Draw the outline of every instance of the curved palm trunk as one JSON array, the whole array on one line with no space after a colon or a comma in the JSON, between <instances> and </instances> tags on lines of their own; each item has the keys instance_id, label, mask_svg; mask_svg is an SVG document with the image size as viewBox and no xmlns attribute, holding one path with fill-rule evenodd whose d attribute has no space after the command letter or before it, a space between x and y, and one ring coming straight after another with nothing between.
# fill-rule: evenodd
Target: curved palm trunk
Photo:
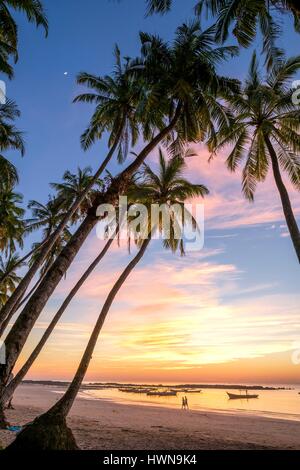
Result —
<instances>
[{"instance_id":1,"label":"curved palm trunk","mask_svg":"<svg viewBox=\"0 0 300 470\"><path fill-rule=\"evenodd\" d=\"M45 277L47 273L47 271L43 273L37 281L32 288L24 298L19 302L15 308L17 310L27 302L31 296L35 291L41 283Z\"/></svg>"},{"instance_id":2,"label":"curved palm trunk","mask_svg":"<svg viewBox=\"0 0 300 470\"><path fill-rule=\"evenodd\" d=\"M278 162L276 153L269 138L265 136L265 141L271 158L273 173L276 185L279 192L286 221L287 225L298 259L300 264L300 233L293 211L288 193L282 179Z\"/></svg>"},{"instance_id":3,"label":"curved palm trunk","mask_svg":"<svg viewBox=\"0 0 300 470\"><path fill-rule=\"evenodd\" d=\"M2 336L6 329L10 321L13 316L21 306L25 304L41 283L45 277L46 273L44 273L37 281L27 295L22 300L20 303L16 304L7 317L1 324L0 327L0 337Z\"/></svg>"},{"instance_id":4,"label":"curved palm trunk","mask_svg":"<svg viewBox=\"0 0 300 470\"><path fill-rule=\"evenodd\" d=\"M59 256L48 271L45 277L22 311L9 332L4 342L6 350L6 364L0 364L0 395L2 394L4 386L7 384L12 370L29 334L46 303L62 278L89 234L98 221L94 214L89 214L64 248Z\"/></svg>"},{"instance_id":5,"label":"curved palm trunk","mask_svg":"<svg viewBox=\"0 0 300 470\"><path fill-rule=\"evenodd\" d=\"M71 383L62 398L49 410L44 414L35 419L34 423L29 425L18 435L16 440L7 448L11 450L29 450L33 449L38 450L64 450L77 448L76 443L71 431L66 424L66 418L72 406L81 386L88 367L101 330L110 308L117 294L127 278L143 256L151 240L151 235L149 238L143 241L142 245L136 256L130 262L112 288L104 304L95 326L76 373ZM62 439L61 443L57 438L57 435Z\"/></svg>"},{"instance_id":6,"label":"curved palm trunk","mask_svg":"<svg viewBox=\"0 0 300 470\"><path fill-rule=\"evenodd\" d=\"M25 275L13 294L6 303L0 312L0 321L3 321L10 313L17 303L21 300L34 276L58 239L60 235L65 228L68 222L77 210L84 199L102 173L111 159L117 147L121 133L121 130L112 147L101 165L84 191L78 197L57 228L42 249L40 255Z\"/></svg>"},{"instance_id":7,"label":"curved palm trunk","mask_svg":"<svg viewBox=\"0 0 300 470\"><path fill-rule=\"evenodd\" d=\"M99 263L105 255L115 238L110 238L102 250L84 273L79 280L71 290L59 309L48 326L39 342L27 360L12 380L8 384L0 397L0 410L4 410L5 406L11 399L16 389L23 379L29 370L41 351L51 334L61 317L72 300L81 287Z\"/></svg>"},{"instance_id":8,"label":"curved palm trunk","mask_svg":"<svg viewBox=\"0 0 300 470\"><path fill-rule=\"evenodd\" d=\"M0 364L0 396L8 381L11 372L20 354L28 336L43 308L61 279L77 254L89 233L95 225L97 221L96 216L96 211L99 204L104 203L117 204L119 195L124 194L128 186L130 178L144 161L152 150L173 130L181 114L181 104L179 103L173 118L167 126L149 143L144 148L136 158L114 181L105 194L101 194L94 202L93 208L91 208L88 215L79 228L65 247L48 272L44 280L24 308L7 336L5 340L6 356L6 364Z\"/></svg>"},{"instance_id":9,"label":"curved palm trunk","mask_svg":"<svg viewBox=\"0 0 300 470\"><path fill-rule=\"evenodd\" d=\"M23 257L17 261L13 267L12 265L12 269L6 273L1 277L0 278L0 282L4 281L9 275L12 271L16 269L18 266L22 264L29 258L34 254L40 250L48 241L50 237L49 235L39 246L33 249L29 252Z\"/></svg>"}]
</instances>

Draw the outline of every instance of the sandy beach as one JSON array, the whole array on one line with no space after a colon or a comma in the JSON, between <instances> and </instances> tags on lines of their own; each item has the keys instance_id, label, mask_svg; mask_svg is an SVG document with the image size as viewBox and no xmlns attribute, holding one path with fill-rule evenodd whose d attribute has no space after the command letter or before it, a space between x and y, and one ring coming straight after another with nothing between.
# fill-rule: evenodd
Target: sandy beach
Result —
<instances>
[{"instance_id":1,"label":"sandy beach","mask_svg":"<svg viewBox=\"0 0 300 470\"><path fill-rule=\"evenodd\" d=\"M71 412L68 422L73 431L79 445L83 449L123 450L192 449L300 449L300 422L253 416L243 416L236 414L212 412L187 411L151 406L119 404L106 400L94 400L78 398ZM7 415L12 425L21 425L29 422L36 416L45 410L59 398L58 388L49 386L24 384L18 388L14 400L15 410L8 410ZM3 447L9 444L14 438L14 433L7 431L0 431L0 441Z\"/></svg>"}]
</instances>

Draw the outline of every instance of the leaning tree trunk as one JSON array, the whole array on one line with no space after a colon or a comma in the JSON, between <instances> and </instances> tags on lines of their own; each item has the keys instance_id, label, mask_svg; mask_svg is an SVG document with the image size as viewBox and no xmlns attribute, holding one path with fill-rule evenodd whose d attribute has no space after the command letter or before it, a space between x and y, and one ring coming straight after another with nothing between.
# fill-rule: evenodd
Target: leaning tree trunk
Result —
<instances>
[{"instance_id":1,"label":"leaning tree trunk","mask_svg":"<svg viewBox=\"0 0 300 470\"><path fill-rule=\"evenodd\" d=\"M95 198L94 204L85 220L62 251L49 271L45 279L41 284L22 311L8 335L5 341L6 353L6 364L0 364L0 396L8 380L11 372L21 352L27 338L48 299L49 299L58 283L66 271L69 267L75 256L80 249L85 239L96 223L96 212L97 208L100 204L109 203L115 205L118 203L118 197L126 191L131 177L136 170L140 167L149 154L174 128L181 114L181 104L179 103L173 118L167 126L153 138L151 142L147 144L136 158L113 182L106 192Z\"/></svg>"},{"instance_id":2,"label":"leaning tree trunk","mask_svg":"<svg viewBox=\"0 0 300 470\"><path fill-rule=\"evenodd\" d=\"M15 305L6 318L2 323L0 326L0 336L1 338L6 329L9 324L10 321L14 315L20 308L23 305L28 301L31 296L42 282L46 274L45 272L37 281L27 295L20 302Z\"/></svg>"},{"instance_id":3,"label":"leaning tree trunk","mask_svg":"<svg viewBox=\"0 0 300 470\"><path fill-rule=\"evenodd\" d=\"M1 278L0 276L0 283L4 281L9 275L10 273L23 263L34 254L37 252L48 242L49 238L48 236L39 246L35 248L30 251L20 259L12 266L11 271L6 272Z\"/></svg>"},{"instance_id":4,"label":"leaning tree trunk","mask_svg":"<svg viewBox=\"0 0 300 470\"><path fill-rule=\"evenodd\" d=\"M103 162L84 191L80 194L48 241L41 250L40 254L36 260L23 278L14 292L6 303L2 308L0 312L0 326L14 308L21 300L34 276L46 258L70 219L75 213L84 199L104 170L111 159L117 147L121 135L121 131L119 131L114 143Z\"/></svg>"},{"instance_id":5,"label":"leaning tree trunk","mask_svg":"<svg viewBox=\"0 0 300 470\"><path fill-rule=\"evenodd\" d=\"M72 237L59 256L48 271L43 281L28 302L14 324L7 336L4 342L6 350L6 364L0 364L0 395L2 394L4 386L7 384L12 370L29 334L49 298L71 264L73 260L89 234L97 222L96 216L92 213L90 213Z\"/></svg>"},{"instance_id":6,"label":"leaning tree trunk","mask_svg":"<svg viewBox=\"0 0 300 470\"><path fill-rule=\"evenodd\" d=\"M289 232L300 264L300 233L293 211L288 193L281 176L279 165L276 153L269 138L265 137L266 144L269 152L272 164L273 173L276 185L279 192L286 221Z\"/></svg>"},{"instance_id":7,"label":"leaning tree trunk","mask_svg":"<svg viewBox=\"0 0 300 470\"><path fill-rule=\"evenodd\" d=\"M143 243L138 253L127 266L111 290L104 304L78 368L73 380L62 398L51 408L47 412L35 419L33 423L26 426L18 435L16 439L7 449L12 450L66 450L78 448L72 432L68 427L66 422L66 418L72 406L82 384L101 330L112 303L126 279L143 256L151 239L150 235Z\"/></svg>"},{"instance_id":8,"label":"leaning tree trunk","mask_svg":"<svg viewBox=\"0 0 300 470\"><path fill-rule=\"evenodd\" d=\"M51 321L39 342L27 360L12 380L7 385L0 396L0 412L4 413L5 406L11 400L16 389L23 379L29 370L41 351L55 327L66 309L78 291L105 255L115 238L110 238L99 254L84 273L72 289Z\"/></svg>"}]
</instances>

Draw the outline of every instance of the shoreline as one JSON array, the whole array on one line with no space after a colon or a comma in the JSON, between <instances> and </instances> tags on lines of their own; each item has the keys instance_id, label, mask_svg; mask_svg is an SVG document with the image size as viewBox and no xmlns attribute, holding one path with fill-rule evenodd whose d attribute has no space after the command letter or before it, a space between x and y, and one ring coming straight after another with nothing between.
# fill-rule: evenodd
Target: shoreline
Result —
<instances>
[{"instance_id":1,"label":"shoreline","mask_svg":"<svg viewBox=\"0 0 300 470\"><path fill-rule=\"evenodd\" d=\"M228 384L200 383L164 384L142 383L133 383L111 382L84 382L81 387L81 389L92 389L90 388L101 389L129 387L133 388L138 387L168 388L181 389L186 388L195 389L199 388L208 389L217 389L224 390L228 389L233 390L267 390L271 391L280 390L293 390L297 387L300 387L300 383L292 386L288 386L282 385L283 386L268 385L246 384ZM67 386L71 383L69 381L49 380L23 380L22 384L27 385L63 386Z\"/></svg>"},{"instance_id":2,"label":"shoreline","mask_svg":"<svg viewBox=\"0 0 300 470\"><path fill-rule=\"evenodd\" d=\"M146 406L138 404L121 404L113 401L100 399L89 399L78 397L71 411L68 421L81 449L129 450L180 449L300 449L300 422L274 418L206 410L188 411L158 406ZM59 393L55 393L55 388L39 385L29 385L23 384L17 389L14 400L15 410L7 410L7 416L12 425L24 425L46 410L59 399ZM14 440L14 434L9 431L0 431L0 441L4 447Z\"/></svg>"},{"instance_id":3,"label":"shoreline","mask_svg":"<svg viewBox=\"0 0 300 470\"><path fill-rule=\"evenodd\" d=\"M249 410L240 409L230 410L214 408L207 408L203 406L200 408L189 410L196 413L205 413L222 414L231 416L246 417L252 417L281 420L291 422L300 422L300 415L296 415L269 411ZM179 410L179 404L175 405L163 403L159 403L152 401L143 402L138 400L120 399L104 397L101 398L93 396L88 393L89 389L80 391L78 398L85 400L98 401L112 403L118 405L148 407L162 409ZM52 391L55 393L64 393L59 391Z\"/></svg>"}]
</instances>

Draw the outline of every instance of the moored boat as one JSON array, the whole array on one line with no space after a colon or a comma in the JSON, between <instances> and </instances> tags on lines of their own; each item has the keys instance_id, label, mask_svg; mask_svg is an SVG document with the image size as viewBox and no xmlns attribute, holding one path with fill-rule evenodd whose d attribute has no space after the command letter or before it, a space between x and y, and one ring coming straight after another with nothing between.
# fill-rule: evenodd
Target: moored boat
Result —
<instances>
[{"instance_id":1,"label":"moored boat","mask_svg":"<svg viewBox=\"0 0 300 470\"><path fill-rule=\"evenodd\" d=\"M229 399L255 399L259 397L259 395L257 394L249 394L246 390L246 393L242 394L243 393L237 394L227 392Z\"/></svg>"},{"instance_id":2,"label":"moored boat","mask_svg":"<svg viewBox=\"0 0 300 470\"><path fill-rule=\"evenodd\" d=\"M117 389L122 392L130 393L134 393L139 394L146 393L153 390L154 389L148 388L138 388L128 387L125 387Z\"/></svg>"},{"instance_id":3,"label":"moored boat","mask_svg":"<svg viewBox=\"0 0 300 470\"><path fill-rule=\"evenodd\" d=\"M173 390L168 390L170 391L151 391L147 392L147 395L150 396L175 396L177 395L177 391Z\"/></svg>"}]
</instances>

